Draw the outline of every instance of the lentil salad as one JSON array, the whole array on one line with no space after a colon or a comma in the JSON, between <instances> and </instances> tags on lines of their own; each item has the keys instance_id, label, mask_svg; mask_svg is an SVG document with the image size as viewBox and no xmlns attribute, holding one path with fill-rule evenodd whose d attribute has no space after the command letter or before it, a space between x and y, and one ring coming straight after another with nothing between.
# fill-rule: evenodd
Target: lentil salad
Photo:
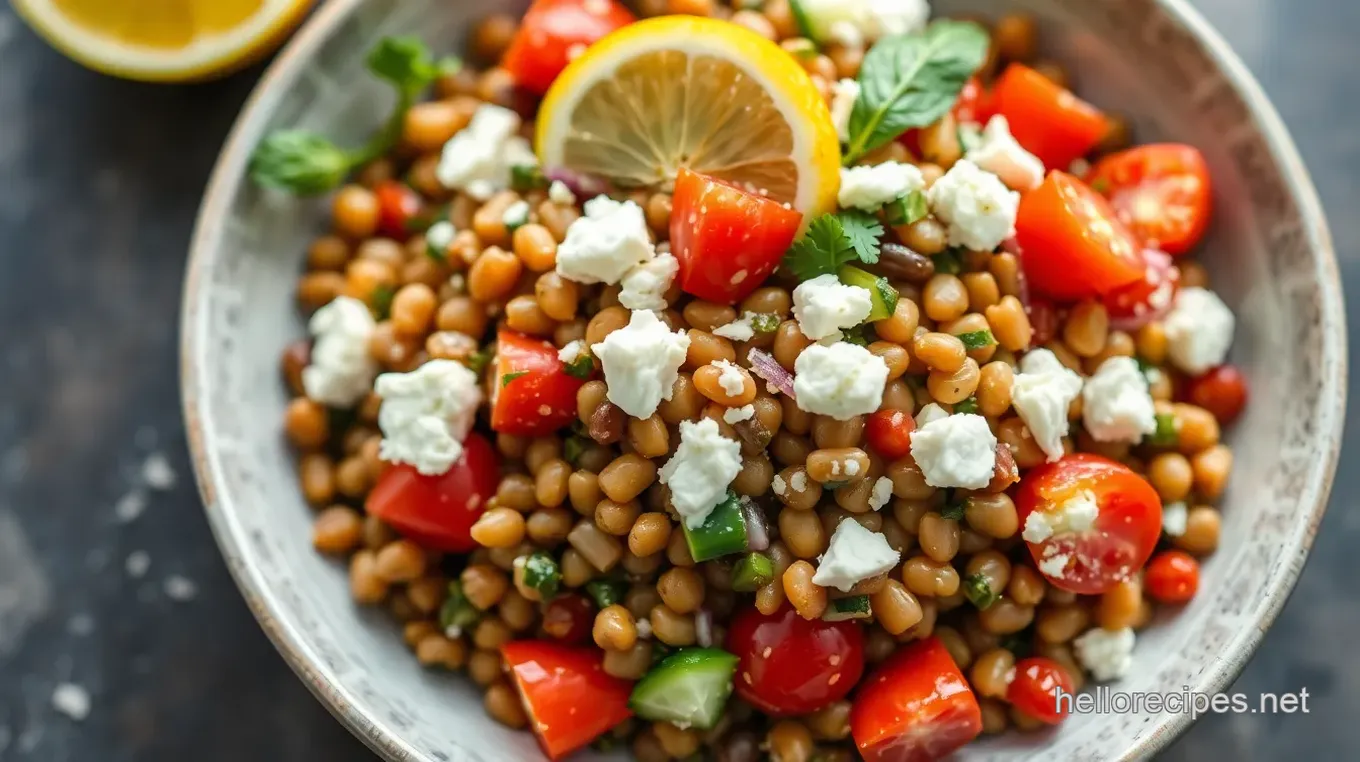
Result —
<instances>
[{"instance_id":1,"label":"lentil salad","mask_svg":"<svg viewBox=\"0 0 1360 762\"><path fill-rule=\"evenodd\" d=\"M283 373L295 397L284 413L319 551L347 558L354 600L390 609L422 664L469 673L498 722L531 729L551 759L589 745L626 745L637 759L915 760L942 757L982 733L1035 730L1064 720L1053 694L1122 676L1154 608L1183 605L1196 593L1200 558L1214 551L1232 453L1219 436L1246 404L1245 379L1226 359L1234 320L1191 257L1210 217L1210 179L1199 151L1179 143L1130 147L1123 122L1074 97L1061 67L1039 59L1035 22L1017 14L990 24L927 19L911 1L896 16L773 0L751 7L692 0L619 5L595 0L540 0L524 19L493 15L474 29L468 52L485 70L434 60L412 40L384 40L369 61L403 96L388 130L352 153L295 134L260 146L255 179L302 192L334 191L331 232L312 243L297 294L313 336L284 350ZM553 137L565 85L593 92L589 59L615 53L624 34L665 42L667 29L638 19L680 14L769 41L817 98L818 131L834 131L839 169L829 192L811 155L788 154L798 180L781 192L681 160L654 183L600 169L603 160ZM909 81L885 96L881 62L907 58L941 73L937 106L911 101ZM583 697L596 711L562 723Z\"/></svg>"}]
</instances>

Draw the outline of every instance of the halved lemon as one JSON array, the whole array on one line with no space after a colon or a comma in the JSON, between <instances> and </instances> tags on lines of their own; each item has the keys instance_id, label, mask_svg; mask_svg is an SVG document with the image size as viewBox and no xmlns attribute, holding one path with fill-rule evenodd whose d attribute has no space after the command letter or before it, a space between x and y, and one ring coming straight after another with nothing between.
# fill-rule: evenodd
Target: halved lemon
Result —
<instances>
[{"instance_id":1,"label":"halved lemon","mask_svg":"<svg viewBox=\"0 0 1360 762\"><path fill-rule=\"evenodd\" d=\"M605 177L624 187L669 187L682 166L760 193L804 212L807 218L834 208L839 183L840 147L829 110L810 77L788 52L745 28L715 19L671 15L642 21L620 29L594 44L564 70L547 94L537 122L536 147L542 164Z\"/></svg>"},{"instance_id":2,"label":"halved lemon","mask_svg":"<svg viewBox=\"0 0 1360 762\"><path fill-rule=\"evenodd\" d=\"M205 78L229 72L271 51L301 20L313 0L12 0L17 11L59 51L88 67L107 74L145 81L181 81Z\"/></svg>"}]
</instances>

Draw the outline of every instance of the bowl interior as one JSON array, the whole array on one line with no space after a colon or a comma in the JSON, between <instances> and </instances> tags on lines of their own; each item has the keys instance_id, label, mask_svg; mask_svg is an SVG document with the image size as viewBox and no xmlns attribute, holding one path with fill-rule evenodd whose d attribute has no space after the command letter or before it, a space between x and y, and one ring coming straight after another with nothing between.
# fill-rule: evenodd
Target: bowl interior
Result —
<instances>
[{"instance_id":1,"label":"bowl interior","mask_svg":"<svg viewBox=\"0 0 1360 762\"><path fill-rule=\"evenodd\" d=\"M316 130L355 145L383 120L392 96L364 73L362 51L384 34L417 33L442 52L460 49L471 20L507 6L491 0L330 0L275 64L245 111L221 159L201 213L186 290L184 324L185 410L202 492L223 552L253 610L293 667L344 722L387 758L420 760L535 759L538 753L528 734L508 731L484 716L479 692L465 679L419 668L386 613L358 608L350 601L344 565L315 554L309 543L311 514L298 493L293 456L281 435L280 414L287 399L276 370L281 349L305 331L291 294L307 242L324 229L326 205L258 192L242 177L250 148L270 129L292 125ZM1189 607L1140 633L1133 673L1115 687L1122 691L1218 690L1235 676L1290 591L1324 506L1344 418L1344 329L1338 281L1318 203L1289 140L1243 69L1199 19L1171 0L940 0L937 13L1032 10L1042 22L1044 47L1072 68L1082 96L1134 118L1139 142L1166 137L1203 148L1214 171L1216 216L1206 260L1216 288L1237 311L1239 326L1232 359L1247 371L1256 401L1231 433L1237 461L1226 503L1221 548L1205 567L1202 592ZM1185 715L1091 715L1040 735L1002 737L968 747L964 759L1106 758L1141 756L1164 745L1190 722Z\"/></svg>"}]
</instances>

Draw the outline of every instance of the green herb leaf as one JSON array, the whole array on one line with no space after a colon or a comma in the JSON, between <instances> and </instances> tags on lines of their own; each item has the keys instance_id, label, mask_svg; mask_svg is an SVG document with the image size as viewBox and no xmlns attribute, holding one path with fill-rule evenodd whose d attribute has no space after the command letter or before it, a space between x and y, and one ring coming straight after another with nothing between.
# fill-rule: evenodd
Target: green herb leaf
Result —
<instances>
[{"instance_id":1,"label":"green herb leaf","mask_svg":"<svg viewBox=\"0 0 1360 762\"><path fill-rule=\"evenodd\" d=\"M563 450L563 457L571 466L577 466L580 457L586 449L587 443L583 438L576 436L570 436L564 441Z\"/></svg>"},{"instance_id":2,"label":"green herb leaf","mask_svg":"<svg viewBox=\"0 0 1360 762\"><path fill-rule=\"evenodd\" d=\"M877 218L870 214L859 210L846 210L837 214L844 232L860 261L869 264L875 264L879 258L879 241L884 233L884 228Z\"/></svg>"},{"instance_id":3,"label":"green herb leaf","mask_svg":"<svg viewBox=\"0 0 1360 762\"><path fill-rule=\"evenodd\" d=\"M785 42L782 47L791 55L799 59L804 60L815 58L819 52L817 45L811 40L803 37L795 37Z\"/></svg>"},{"instance_id":4,"label":"green herb leaf","mask_svg":"<svg viewBox=\"0 0 1360 762\"><path fill-rule=\"evenodd\" d=\"M934 264L935 272L939 274L959 274L962 270L962 263L959 250L951 248L930 257Z\"/></svg>"},{"instance_id":5,"label":"green herb leaf","mask_svg":"<svg viewBox=\"0 0 1360 762\"><path fill-rule=\"evenodd\" d=\"M493 358L493 353L489 350L481 350L468 357L466 361L467 367L475 374L480 376L489 364Z\"/></svg>"},{"instance_id":6,"label":"green herb leaf","mask_svg":"<svg viewBox=\"0 0 1360 762\"><path fill-rule=\"evenodd\" d=\"M557 562L552 555L545 551L537 551L524 558L522 578L524 585L538 592L541 596L541 600L545 601L549 600L557 593L561 580L561 573Z\"/></svg>"},{"instance_id":7,"label":"green herb leaf","mask_svg":"<svg viewBox=\"0 0 1360 762\"><path fill-rule=\"evenodd\" d=\"M953 412L957 414L976 414L979 409L978 403L975 396L971 396L957 403L953 407Z\"/></svg>"},{"instance_id":8,"label":"green herb leaf","mask_svg":"<svg viewBox=\"0 0 1360 762\"><path fill-rule=\"evenodd\" d=\"M513 190L522 193L537 189L548 188L549 182L538 165L516 165L511 167L511 186Z\"/></svg>"},{"instance_id":9,"label":"green herb leaf","mask_svg":"<svg viewBox=\"0 0 1360 762\"><path fill-rule=\"evenodd\" d=\"M853 327L842 329L842 340L848 343L855 344L861 346L866 346L876 340L876 335L873 334L870 326L862 324Z\"/></svg>"},{"instance_id":10,"label":"green herb leaf","mask_svg":"<svg viewBox=\"0 0 1360 762\"><path fill-rule=\"evenodd\" d=\"M626 584L618 580L600 579L588 581L584 587L587 593L594 600L598 607L602 609L620 602L623 598L627 588Z\"/></svg>"},{"instance_id":11,"label":"green herb leaf","mask_svg":"<svg viewBox=\"0 0 1360 762\"><path fill-rule=\"evenodd\" d=\"M415 36L384 37L369 53L366 60L369 70L375 75L395 85L400 92L414 95L432 83L443 71L444 62L436 63L423 41Z\"/></svg>"},{"instance_id":12,"label":"green herb leaf","mask_svg":"<svg viewBox=\"0 0 1360 762\"><path fill-rule=\"evenodd\" d=\"M420 213L412 216L405 220L403 224L405 232L413 234L426 232L436 223L447 219L449 204L438 204L424 210Z\"/></svg>"},{"instance_id":13,"label":"green herb leaf","mask_svg":"<svg viewBox=\"0 0 1360 762\"><path fill-rule=\"evenodd\" d=\"M840 219L835 214L825 214L812 221L802 238L795 242L784 258L784 263L796 278L801 281L810 280L824 274L835 274L841 266L855 259L854 246L847 236Z\"/></svg>"},{"instance_id":14,"label":"green herb leaf","mask_svg":"<svg viewBox=\"0 0 1360 762\"><path fill-rule=\"evenodd\" d=\"M922 191L915 190L887 204L885 210L889 224L896 226L910 225L926 217L929 212L926 196Z\"/></svg>"},{"instance_id":15,"label":"green herb leaf","mask_svg":"<svg viewBox=\"0 0 1360 762\"><path fill-rule=\"evenodd\" d=\"M999 598L999 594L992 590L986 577L979 573L966 577L963 582L964 594L973 605L981 610L990 607Z\"/></svg>"},{"instance_id":16,"label":"green herb leaf","mask_svg":"<svg viewBox=\"0 0 1360 762\"><path fill-rule=\"evenodd\" d=\"M958 521L964 519L966 504L966 498L956 498L951 495L951 497L940 511L941 518Z\"/></svg>"},{"instance_id":17,"label":"green herb leaf","mask_svg":"<svg viewBox=\"0 0 1360 762\"><path fill-rule=\"evenodd\" d=\"M440 608L439 615L439 622L441 629L446 631L452 628L464 629L474 623L480 618L480 613L467 599L462 590L460 582L456 580L448 584L448 594Z\"/></svg>"},{"instance_id":18,"label":"green herb leaf","mask_svg":"<svg viewBox=\"0 0 1360 762\"><path fill-rule=\"evenodd\" d=\"M1145 443L1157 447L1171 447L1177 445L1179 437L1176 419L1173 413L1160 413L1155 415L1156 427L1154 432L1146 437Z\"/></svg>"},{"instance_id":19,"label":"green herb leaf","mask_svg":"<svg viewBox=\"0 0 1360 762\"><path fill-rule=\"evenodd\" d=\"M757 333L771 333L776 331L780 325L781 321L778 315L773 313L762 313L754 315L751 321L752 329Z\"/></svg>"},{"instance_id":20,"label":"green herb leaf","mask_svg":"<svg viewBox=\"0 0 1360 762\"><path fill-rule=\"evenodd\" d=\"M989 43L988 33L976 23L940 20L919 33L886 37L878 41L866 55L858 77L862 92L853 109L849 127L850 138L843 160L847 166L911 128L928 126L944 115L955 103L966 81L985 61Z\"/></svg>"},{"instance_id":21,"label":"green herb leaf","mask_svg":"<svg viewBox=\"0 0 1360 762\"><path fill-rule=\"evenodd\" d=\"M381 284L373 290L371 297L373 311L378 320L387 320L390 316L391 306L396 293L394 287L385 284Z\"/></svg>"},{"instance_id":22,"label":"green herb leaf","mask_svg":"<svg viewBox=\"0 0 1360 762\"><path fill-rule=\"evenodd\" d=\"M520 377L527 375L529 371L518 371L504 374L501 379L501 388L507 387L511 382Z\"/></svg>"},{"instance_id":23,"label":"green herb leaf","mask_svg":"<svg viewBox=\"0 0 1360 762\"><path fill-rule=\"evenodd\" d=\"M256 148L251 157L249 168L250 177L257 185L284 190L300 195L315 195L331 189L342 183L353 166L350 154L322 136L304 130L284 130L270 134Z\"/></svg>"},{"instance_id":24,"label":"green herb leaf","mask_svg":"<svg viewBox=\"0 0 1360 762\"><path fill-rule=\"evenodd\" d=\"M1001 638L999 643L1000 647L1012 652L1017 659L1024 658L1030 655L1032 651L1032 638L1030 634L1023 631L1004 636Z\"/></svg>"},{"instance_id":25,"label":"green herb leaf","mask_svg":"<svg viewBox=\"0 0 1360 762\"><path fill-rule=\"evenodd\" d=\"M564 369L567 374L578 379L589 379L594 372L594 364L592 356L587 351L581 351L573 361L565 364Z\"/></svg>"},{"instance_id":26,"label":"green herb leaf","mask_svg":"<svg viewBox=\"0 0 1360 762\"><path fill-rule=\"evenodd\" d=\"M963 343L966 349L970 351L984 348L990 346L996 342L990 330L981 330L979 331L969 332L957 335Z\"/></svg>"}]
</instances>

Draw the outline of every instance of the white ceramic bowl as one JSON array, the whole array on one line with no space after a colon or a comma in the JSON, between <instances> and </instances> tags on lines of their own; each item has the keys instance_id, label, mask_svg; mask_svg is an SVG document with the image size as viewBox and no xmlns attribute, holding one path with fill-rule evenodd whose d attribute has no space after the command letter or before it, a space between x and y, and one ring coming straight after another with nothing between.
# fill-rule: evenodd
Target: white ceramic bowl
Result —
<instances>
[{"instance_id":1,"label":"white ceramic bowl","mask_svg":"<svg viewBox=\"0 0 1360 762\"><path fill-rule=\"evenodd\" d=\"M384 34L417 33L441 51L458 50L473 19L507 5L489 0L332 0L321 7L264 76L226 144L209 186L192 245L183 310L183 394L185 415L201 492L221 549L248 603L287 661L345 725L388 760L527 760L540 758L529 735L505 729L484 716L479 693L466 679L424 671L412 658L385 612L358 609L350 602L344 567L313 552L309 542L311 514L299 495L292 455L281 434L279 418L287 399L277 371L281 349L304 331L291 294L306 244L324 223L323 204L261 195L244 178L249 152L270 128L307 126L355 145L383 119L391 96L363 72L362 51ZM1344 415L1346 344L1340 284L1323 213L1293 144L1257 85L1215 32L1183 0L937 0L940 13L1030 10L1041 20L1045 48L1075 69L1083 97L1134 116L1142 140L1158 136L1193 143L1206 152L1216 184L1216 218L1206 259L1217 288L1237 311L1239 326L1233 358L1250 377L1253 404L1231 433L1237 463L1225 504L1221 548L1205 565L1201 592L1188 607L1141 633L1133 669L1117 691L1220 691L1231 683L1286 600L1322 516L1339 449ZM1114 760L1146 756L1166 745L1191 722L1188 714L1076 716L1054 731L1033 735L1012 734L967 747L963 759Z\"/></svg>"}]
</instances>

